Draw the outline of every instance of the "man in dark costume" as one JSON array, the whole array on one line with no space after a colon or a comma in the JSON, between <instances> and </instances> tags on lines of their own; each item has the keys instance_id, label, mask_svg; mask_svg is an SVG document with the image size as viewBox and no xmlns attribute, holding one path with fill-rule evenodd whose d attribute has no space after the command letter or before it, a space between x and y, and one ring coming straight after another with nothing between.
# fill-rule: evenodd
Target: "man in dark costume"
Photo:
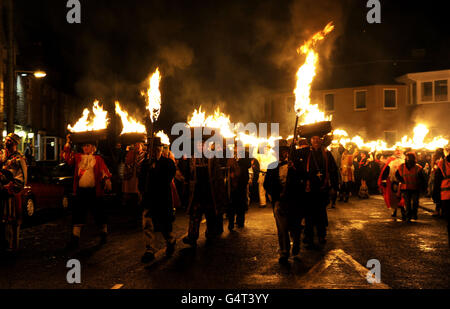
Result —
<instances>
[{"instance_id":1,"label":"man in dark costume","mask_svg":"<svg viewBox=\"0 0 450 309\"><path fill-rule=\"evenodd\" d=\"M320 245L326 244L326 229L328 222L326 207L329 203L329 197L331 192L338 190L338 183L339 179L337 166L331 153L324 148L322 138L318 135L309 136L311 147L300 149L300 157L302 157L304 170L303 177L304 177L306 201L305 206L305 220L306 222L304 242L311 248L314 244L314 229L316 227Z\"/></svg>"},{"instance_id":2,"label":"man in dark costume","mask_svg":"<svg viewBox=\"0 0 450 309\"><path fill-rule=\"evenodd\" d=\"M145 243L145 252L141 260L144 264L154 260L156 250L155 237L157 232L161 232L166 242L166 256L171 256L175 249L176 241L172 234L172 225L175 218L175 211L173 207L171 185L176 172L176 167L173 160L162 156L162 148L163 146L159 137L155 137L153 141L153 147L149 158L146 158L142 165L139 177L139 189L142 195L143 217L143 227Z\"/></svg>"},{"instance_id":3,"label":"man in dark costume","mask_svg":"<svg viewBox=\"0 0 450 309\"><path fill-rule=\"evenodd\" d=\"M303 213L299 201L303 199L297 194L303 190L299 174L302 170L301 166L301 162L295 154L293 161L288 161L289 153L289 148L285 140L279 140L275 148L278 149L277 157L280 158L268 166L267 173L264 182L264 187L270 197L272 203L274 216L276 221L280 251L279 264L287 264L290 253L290 248L291 238L293 242L292 251L293 258L297 260L300 250L301 222L303 217Z\"/></svg>"},{"instance_id":4,"label":"man in dark costume","mask_svg":"<svg viewBox=\"0 0 450 309\"><path fill-rule=\"evenodd\" d=\"M195 249L199 235L200 224L204 213L206 220L207 227L205 235L209 243L223 231L223 221L219 218L223 213L223 202L225 198L224 176L220 169L222 165L220 159L216 158L208 159L204 157L200 158L194 158L190 159L190 198L187 211L190 217L189 223L188 234L183 240L184 243L189 245ZM200 154L203 148L205 140L194 146L199 148Z\"/></svg>"}]
</instances>

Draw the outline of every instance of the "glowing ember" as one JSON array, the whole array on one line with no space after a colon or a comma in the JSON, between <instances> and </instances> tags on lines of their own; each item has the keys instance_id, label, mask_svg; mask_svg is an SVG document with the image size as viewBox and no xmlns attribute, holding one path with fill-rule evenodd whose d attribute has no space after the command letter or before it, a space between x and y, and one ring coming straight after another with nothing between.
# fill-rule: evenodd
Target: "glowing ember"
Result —
<instances>
[{"instance_id":1,"label":"glowing ember","mask_svg":"<svg viewBox=\"0 0 450 309\"><path fill-rule=\"evenodd\" d=\"M84 109L82 116L73 127L69 123L68 130L73 133L79 132L96 131L106 129L109 121L107 117L107 111L104 111L102 106L99 106L99 102L97 99L93 104L93 110L94 118L90 117L90 112L88 108Z\"/></svg>"},{"instance_id":2,"label":"glowing ember","mask_svg":"<svg viewBox=\"0 0 450 309\"><path fill-rule=\"evenodd\" d=\"M116 113L120 116L122 121L123 129L121 134L130 133L146 133L146 129L145 126L133 118L129 116L127 112L122 110L118 101L116 101L115 104L115 109Z\"/></svg>"},{"instance_id":3,"label":"glowing ember","mask_svg":"<svg viewBox=\"0 0 450 309\"><path fill-rule=\"evenodd\" d=\"M147 106L148 111L149 109L150 114L150 118L153 123L158 119L160 114L161 108L161 94L159 88L161 77L158 67L153 74L149 79L149 87L147 93L143 92L142 93L143 96L146 96Z\"/></svg>"},{"instance_id":4,"label":"glowing ember","mask_svg":"<svg viewBox=\"0 0 450 309\"><path fill-rule=\"evenodd\" d=\"M157 138L158 136L161 140L161 143L165 145L170 145L170 140L167 134L163 133L165 132L161 130L162 131L159 131L156 135Z\"/></svg>"},{"instance_id":5,"label":"glowing ember","mask_svg":"<svg viewBox=\"0 0 450 309\"><path fill-rule=\"evenodd\" d=\"M331 120L331 117L326 117L324 112L320 111L317 104L312 105L310 101L311 85L315 77L318 60L318 55L314 49L317 42L324 39L326 35L335 28L330 22L323 30L315 34L313 37L297 50L298 53L306 54L306 62L301 66L297 72L297 83L294 92L296 98L295 101L295 113L302 119L300 123L302 125Z\"/></svg>"}]
</instances>

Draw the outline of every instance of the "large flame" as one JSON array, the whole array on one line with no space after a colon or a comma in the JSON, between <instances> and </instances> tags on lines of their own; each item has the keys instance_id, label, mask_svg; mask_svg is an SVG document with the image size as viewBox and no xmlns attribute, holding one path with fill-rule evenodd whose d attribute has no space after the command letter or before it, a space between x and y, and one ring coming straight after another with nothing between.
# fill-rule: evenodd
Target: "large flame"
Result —
<instances>
[{"instance_id":1,"label":"large flame","mask_svg":"<svg viewBox=\"0 0 450 309\"><path fill-rule=\"evenodd\" d=\"M306 55L305 63L297 70L297 83L294 91L295 97L295 104L294 109L298 117L301 117L301 125L309 124L317 122L331 120L331 117L325 116L325 113L320 111L317 104L312 105L310 97L311 91L311 85L315 77L318 60L318 55L314 49L317 42L323 40L327 34L331 32L334 28L334 27L331 21L323 30L317 33L296 51Z\"/></svg>"},{"instance_id":2,"label":"large flame","mask_svg":"<svg viewBox=\"0 0 450 309\"><path fill-rule=\"evenodd\" d=\"M107 115L107 111L104 111L102 106L99 105L99 101L95 100L93 104L93 111L94 117L90 117L90 112L88 108L84 109L82 117L79 119L73 127L69 123L68 130L73 133L80 132L92 131L96 131L106 129L109 122Z\"/></svg>"},{"instance_id":3,"label":"large flame","mask_svg":"<svg viewBox=\"0 0 450 309\"><path fill-rule=\"evenodd\" d=\"M165 145L170 145L170 140L167 134L166 135L162 129L161 131L159 131L156 135L157 138L158 136L161 140L161 143Z\"/></svg>"},{"instance_id":4,"label":"large flame","mask_svg":"<svg viewBox=\"0 0 450 309\"><path fill-rule=\"evenodd\" d=\"M133 118L129 116L127 112L121 109L120 103L117 100L115 103L115 110L117 114L121 117L123 128L121 134L130 133L146 133L146 130L145 125L142 124Z\"/></svg>"},{"instance_id":5,"label":"large flame","mask_svg":"<svg viewBox=\"0 0 450 309\"><path fill-rule=\"evenodd\" d=\"M161 81L161 76L158 67L149 79L149 87L146 93L143 92L142 95L146 96L147 106L148 111L149 110L150 114L150 118L153 123L158 119L160 114L161 108L161 93L159 89L160 79Z\"/></svg>"},{"instance_id":6,"label":"large flame","mask_svg":"<svg viewBox=\"0 0 450 309\"><path fill-rule=\"evenodd\" d=\"M207 127L212 128L219 129L222 136L226 138L231 138L235 137L235 133L233 132L234 128L230 121L230 117L221 112L219 107L215 110L214 114L206 116L206 113L202 111L201 106L198 110L194 110L188 121L188 125L191 127Z\"/></svg>"},{"instance_id":7,"label":"large flame","mask_svg":"<svg viewBox=\"0 0 450 309\"><path fill-rule=\"evenodd\" d=\"M404 136L401 141L395 143L392 147L388 147L387 142L380 140L365 142L361 136L356 136L349 138L346 131L338 129L333 132L334 137L333 144L341 144L345 146L348 143L354 143L361 149L367 149L371 151L382 151L386 150L391 151L400 148L410 148L414 150L425 149L430 151L434 151L438 148L442 148L450 142L442 136L428 138L429 142L424 142L429 132L429 130L425 124L418 124L413 131L414 134L412 138Z\"/></svg>"}]
</instances>

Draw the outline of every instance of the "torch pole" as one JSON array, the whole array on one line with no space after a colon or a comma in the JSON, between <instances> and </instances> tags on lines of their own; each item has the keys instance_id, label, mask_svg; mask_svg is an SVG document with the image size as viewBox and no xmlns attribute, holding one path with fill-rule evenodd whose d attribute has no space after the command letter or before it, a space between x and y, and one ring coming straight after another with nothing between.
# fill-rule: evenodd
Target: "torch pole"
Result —
<instances>
[{"instance_id":1,"label":"torch pole","mask_svg":"<svg viewBox=\"0 0 450 309\"><path fill-rule=\"evenodd\" d=\"M150 160L152 158L153 142L154 142L153 138L154 124L151 118L150 111L148 111L149 115L147 122L147 137L148 145L147 152L147 156Z\"/></svg>"},{"instance_id":2,"label":"torch pole","mask_svg":"<svg viewBox=\"0 0 450 309\"><path fill-rule=\"evenodd\" d=\"M297 137L296 137L298 121L299 118L297 114L294 128L294 133L293 140L291 145L290 154L290 158L288 159L292 160L293 158L292 159L295 150L296 140Z\"/></svg>"}]
</instances>

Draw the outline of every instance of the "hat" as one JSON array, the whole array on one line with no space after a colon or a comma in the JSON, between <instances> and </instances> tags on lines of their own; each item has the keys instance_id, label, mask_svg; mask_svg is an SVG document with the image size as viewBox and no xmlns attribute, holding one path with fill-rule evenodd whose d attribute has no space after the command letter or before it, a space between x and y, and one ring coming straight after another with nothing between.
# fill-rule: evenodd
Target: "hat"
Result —
<instances>
[{"instance_id":1,"label":"hat","mask_svg":"<svg viewBox=\"0 0 450 309\"><path fill-rule=\"evenodd\" d=\"M20 144L21 140L21 139L17 134L13 133L10 133L6 136L9 138L13 140L16 144Z\"/></svg>"}]
</instances>

